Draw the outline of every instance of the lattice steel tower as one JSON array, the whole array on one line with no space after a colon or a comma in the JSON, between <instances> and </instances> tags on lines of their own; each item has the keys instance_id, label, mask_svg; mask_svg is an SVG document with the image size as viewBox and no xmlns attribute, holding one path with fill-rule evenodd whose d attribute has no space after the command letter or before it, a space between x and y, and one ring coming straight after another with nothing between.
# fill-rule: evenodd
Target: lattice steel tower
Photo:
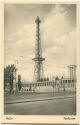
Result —
<instances>
[{"instance_id":1,"label":"lattice steel tower","mask_svg":"<svg viewBox=\"0 0 80 125\"><path fill-rule=\"evenodd\" d=\"M42 58L42 50L41 45L40 32L40 25L41 21L37 15L37 17L35 21L36 25L36 36L35 49L35 58L33 58L33 59L35 63L34 74L34 80L37 82L41 80L42 77L43 79L43 62L45 59L46 58Z\"/></svg>"}]
</instances>

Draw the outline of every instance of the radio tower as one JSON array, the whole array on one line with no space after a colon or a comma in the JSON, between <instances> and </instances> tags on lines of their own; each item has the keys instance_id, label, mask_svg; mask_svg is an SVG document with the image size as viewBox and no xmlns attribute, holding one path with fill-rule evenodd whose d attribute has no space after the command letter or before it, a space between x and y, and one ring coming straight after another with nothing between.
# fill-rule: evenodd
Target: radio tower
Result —
<instances>
[{"instance_id":1,"label":"radio tower","mask_svg":"<svg viewBox=\"0 0 80 125\"><path fill-rule=\"evenodd\" d=\"M34 62L35 62L34 75L34 79L37 83L38 82L42 79L40 78L43 78L43 62L45 59L46 58L42 58L42 50L41 45L40 32L40 27L39 29L41 21L37 15L36 21L35 19L36 27L36 37L35 50L35 58L33 58Z\"/></svg>"}]
</instances>

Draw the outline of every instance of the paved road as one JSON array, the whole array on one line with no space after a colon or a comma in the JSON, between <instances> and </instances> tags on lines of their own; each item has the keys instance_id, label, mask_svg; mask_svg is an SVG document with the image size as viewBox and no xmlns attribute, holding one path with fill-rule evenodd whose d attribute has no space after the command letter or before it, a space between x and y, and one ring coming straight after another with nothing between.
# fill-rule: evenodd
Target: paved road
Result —
<instances>
[{"instance_id":1,"label":"paved road","mask_svg":"<svg viewBox=\"0 0 80 125\"><path fill-rule=\"evenodd\" d=\"M21 103L12 104L8 104L4 106L4 113L7 114L22 115L75 115L76 113L76 99L74 98L66 98L62 99L56 99L52 100L40 101L31 102Z\"/></svg>"},{"instance_id":2,"label":"paved road","mask_svg":"<svg viewBox=\"0 0 80 125\"><path fill-rule=\"evenodd\" d=\"M47 97L49 98L53 97L53 93L18 93L17 95L15 94L10 95L10 94L4 96L4 100L5 104L7 102L16 101L20 101L18 100L22 101L20 100L34 99L38 98L39 100L39 98L42 99L43 97L43 99ZM70 92L66 91L64 92L60 92L54 93L54 97L68 96L76 95L76 94L73 90L73 92L68 91Z\"/></svg>"}]
</instances>

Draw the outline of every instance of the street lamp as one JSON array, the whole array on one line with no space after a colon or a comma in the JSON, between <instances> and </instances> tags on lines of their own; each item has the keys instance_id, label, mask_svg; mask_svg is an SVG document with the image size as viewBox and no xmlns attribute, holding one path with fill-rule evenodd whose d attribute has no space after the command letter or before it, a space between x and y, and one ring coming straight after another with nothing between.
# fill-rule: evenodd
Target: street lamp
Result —
<instances>
[{"instance_id":1,"label":"street lamp","mask_svg":"<svg viewBox=\"0 0 80 125\"><path fill-rule=\"evenodd\" d=\"M54 97L54 92L55 82L53 80L52 84L53 90L53 95Z\"/></svg>"},{"instance_id":2,"label":"street lamp","mask_svg":"<svg viewBox=\"0 0 80 125\"><path fill-rule=\"evenodd\" d=\"M15 95L17 89L16 88L16 73L17 67L16 69L16 64L18 64L18 60L15 60L15 65L14 66L15 68L13 74L14 78L13 83L13 91Z\"/></svg>"}]
</instances>

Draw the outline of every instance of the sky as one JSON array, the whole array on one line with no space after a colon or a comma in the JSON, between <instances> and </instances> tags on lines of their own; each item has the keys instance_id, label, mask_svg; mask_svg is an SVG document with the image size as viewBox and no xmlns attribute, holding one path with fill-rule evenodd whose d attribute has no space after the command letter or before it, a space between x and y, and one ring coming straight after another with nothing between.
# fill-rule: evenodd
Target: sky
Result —
<instances>
[{"instance_id":1,"label":"sky","mask_svg":"<svg viewBox=\"0 0 80 125\"><path fill-rule=\"evenodd\" d=\"M4 20L5 18L4 25L4 32L5 58L5 66L12 64L16 64L16 66L18 69L17 74L21 74L23 80L28 81L32 81L34 74L34 63L32 59L33 58L35 57L35 49L36 31L36 27L35 20L37 16L39 16L41 20L40 29L41 42L42 50L42 55L45 59L44 64L43 62L44 76L47 77L51 77L57 75L62 76L62 75L66 77L68 76L68 65L75 65L76 63L76 5L74 4L5 4L4 11Z\"/></svg>"}]
</instances>

